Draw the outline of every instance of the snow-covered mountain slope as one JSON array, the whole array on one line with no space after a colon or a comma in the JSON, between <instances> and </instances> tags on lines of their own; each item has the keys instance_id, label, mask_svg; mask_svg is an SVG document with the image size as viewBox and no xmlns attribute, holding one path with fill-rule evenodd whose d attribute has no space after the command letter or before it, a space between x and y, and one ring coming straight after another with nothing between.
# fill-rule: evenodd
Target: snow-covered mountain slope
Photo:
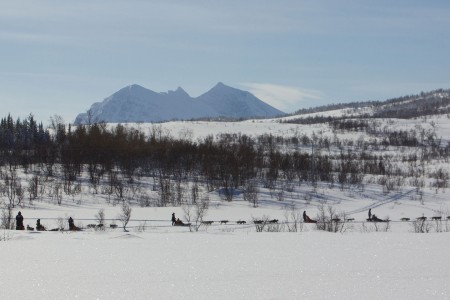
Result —
<instances>
[{"instance_id":1,"label":"snow-covered mountain slope","mask_svg":"<svg viewBox=\"0 0 450 300\"><path fill-rule=\"evenodd\" d=\"M90 116L86 113L79 114L75 120L75 124L86 123L89 121L94 122L104 121L105 122L157 122L167 120L197 118L215 114L209 107L204 107L195 102L182 88L164 93L157 93L138 85L131 85L120 90L104 100L102 103L94 103L89 110Z\"/></svg>"},{"instance_id":2,"label":"snow-covered mountain slope","mask_svg":"<svg viewBox=\"0 0 450 300\"><path fill-rule=\"evenodd\" d=\"M197 100L205 106L209 107L215 111L219 116L223 116L235 118L266 117L278 116L284 114L282 111L276 109L262 101L249 92L229 87L220 82L210 90L197 98Z\"/></svg>"},{"instance_id":3,"label":"snow-covered mountain slope","mask_svg":"<svg viewBox=\"0 0 450 300\"><path fill-rule=\"evenodd\" d=\"M284 114L282 112L265 103L248 92L229 87L219 82L214 88L197 98L191 98L180 86L177 90L164 93L158 93L142 87L138 85L131 85L120 90L104 100L103 102L93 104L88 113L82 113L77 116L74 124L85 124L91 122L98 122L103 121L109 123L150 122L156 122L180 119L211 118L217 117L236 118L265 117L271 117Z\"/></svg>"}]
</instances>

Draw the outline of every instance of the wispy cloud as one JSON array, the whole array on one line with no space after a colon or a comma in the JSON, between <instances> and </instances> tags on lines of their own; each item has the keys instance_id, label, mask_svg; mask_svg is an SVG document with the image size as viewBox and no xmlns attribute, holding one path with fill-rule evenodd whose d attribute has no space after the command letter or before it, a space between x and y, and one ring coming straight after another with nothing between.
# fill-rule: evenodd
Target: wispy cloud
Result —
<instances>
[{"instance_id":1,"label":"wispy cloud","mask_svg":"<svg viewBox=\"0 0 450 300\"><path fill-rule=\"evenodd\" d=\"M275 107L285 112L292 112L299 109L305 102L313 100L321 100L323 97L323 93L317 90L305 89L297 87L267 83L242 83L241 85L247 88L247 90L262 100Z\"/></svg>"}]
</instances>

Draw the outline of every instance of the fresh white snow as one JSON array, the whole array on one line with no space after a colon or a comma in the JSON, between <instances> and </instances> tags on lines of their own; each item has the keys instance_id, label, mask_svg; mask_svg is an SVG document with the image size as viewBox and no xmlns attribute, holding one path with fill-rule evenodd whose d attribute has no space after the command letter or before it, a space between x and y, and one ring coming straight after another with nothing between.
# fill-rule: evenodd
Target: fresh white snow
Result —
<instances>
[{"instance_id":1,"label":"fresh white snow","mask_svg":"<svg viewBox=\"0 0 450 300\"><path fill-rule=\"evenodd\" d=\"M3 299L363 299L416 299L429 298L444 299L450 296L448 260L448 234L378 233L337 234L314 231L286 233L224 232L205 233L169 232L124 233L119 231L113 232L44 232L40 233L18 232L11 233L12 239L1 244L2 270L0 277L0 287Z\"/></svg>"},{"instance_id":2,"label":"fresh white snow","mask_svg":"<svg viewBox=\"0 0 450 300\"><path fill-rule=\"evenodd\" d=\"M296 185L291 192L284 191L283 201L277 200L277 194L261 187L257 208L244 201L239 190L232 202L222 200L217 190L209 193L210 205L205 219L214 221L213 225L201 227L199 232L190 232L189 227L173 227L169 221L172 212L185 221L185 215L181 207L140 207L134 204L128 233L123 231L117 217L120 211L120 205L113 206L103 194L92 195L86 191L73 197L64 195L62 206L58 206L47 196L13 212L21 210L25 218L24 224L35 227L36 219L49 229L57 227L57 218L73 217L77 226L83 227L96 222L94 217L100 208L106 209L106 231L87 230L77 232L0 231L0 254L2 258L0 277L0 299L395 299L450 298L448 258L450 231L450 203L447 189L437 190L426 184L419 194L406 180L404 186L385 194L379 184L366 182L363 189L355 187L343 189L319 183L316 188L306 184ZM215 136L221 133L245 134L253 136L264 134L280 135L285 137L312 134L356 140L360 136L367 137L364 132L352 133L332 132L327 125L301 125L280 123L278 119L235 122L171 122L159 124L126 124L148 133L157 128L164 134L196 140L210 135ZM252 220L266 217L284 223L286 211L294 207L300 212L306 211L314 219L321 204L328 205L356 220L348 223L342 233L329 233L316 230L314 225L306 223L300 232L256 232ZM434 128L438 136L445 142L450 140L450 120L445 115L414 120L379 120L382 127L386 125L404 130L419 128L427 130ZM441 232L436 232L436 222L430 222L431 228L428 234L413 233L413 223L399 221L406 217L412 220L421 216L443 216ZM379 218L390 218L389 227L364 222L369 207ZM140 186L152 197L158 197L144 177ZM442 161L429 162L428 169L442 167L448 169L448 162ZM399 149L378 150L380 154L395 154ZM246 225L236 225L237 220L246 220ZM111 222L120 226L116 229L109 229ZM219 225L219 220L229 220L229 224ZM19 174L26 179L29 174Z\"/></svg>"}]
</instances>

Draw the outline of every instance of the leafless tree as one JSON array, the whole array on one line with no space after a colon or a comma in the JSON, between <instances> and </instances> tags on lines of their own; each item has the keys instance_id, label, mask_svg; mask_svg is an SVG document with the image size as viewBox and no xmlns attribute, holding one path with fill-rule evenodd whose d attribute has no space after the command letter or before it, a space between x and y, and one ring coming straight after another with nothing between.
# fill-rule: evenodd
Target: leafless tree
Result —
<instances>
[{"instance_id":1,"label":"leafless tree","mask_svg":"<svg viewBox=\"0 0 450 300\"><path fill-rule=\"evenodd\" d=\"M140 194L139 192L138 199L139 205L142 207L148 207L155 203L153 203L153 201L152 197L147 193L145 192L141 192Z\"/></svg>"},{"instance_id":2,"label":"leafless tree","mask_svg":"<svg viewBox=\"0 0 450 300\"><path fill-rule=\"evenodd\" d=\"M1 222L0 227L3 229L14 229L15 225L15 220L13 216L13 210L12 206L7 204L8 205L4 205L1 212Z\"/></svg>"},{"instance_id":3,"label":"leafless tree","mask_svg":"<svg viewBox=\"0 0 450 300\"><path fill-rule=\"evenodd\" d=\"M258 205L258 189L253 183L249 183L245 186L244 195L243 193L244 200L248 201L256 208Z\"/></svg>"},{"instance_id":4,"label":"leafless tree","mask_svg":"<svg viewBox=\"0 0 450 300\"><path fill-rule=\"evenodd\" d=\"M131 216L132 209L127 203L123 203L121 210L121 212L118 216L117 219L122 223L124 231L127 232L129 231L126 228L127 225L130 220Z\"/></svg>"},{"instance_id":5,"label":"leafless tree","mask_svg":"<svg viewBox=\"0 0 450 300\"><path fill-rule=\"evenodd\" d=\"M59 216L56 220L57 227L59 231L63 231L65 229L65 225L66 221L64 220L67 218L60 217Z\"/></svg>"},{"instance_id":6,"label":"leafless tree","mask_svg":"<svg viewBox=\"0 0 450 300\"><path fill-rule=\"evenodd\" d=\"M21 207L25 206L24 205L23 200L25 196L25 194L24 189L23 189L20 181L17 181L16 185L15 186L15 192L17 199L17 205Z\"/></svg>"},{"instance_id":7,"label":"leafless tree","mask_svg":"<svg viewBox=\"0 0 450 300\"><path fill-rule=\"evenodd\" d=\"M263 215L263 217L261 218L252 218L252 220L255 226L256 232L261 232L265 231L266 226L269 224L269 216Z\"/></svg>"},{"instance_id":8,"label":"leafless tree","mask_svg":"<svg viewBox=\"0 0 450 300\"><path fill-rule=\"evenodd\" d=\"M63 192L62 183L60 182L56 182L53 187L53 196L56 201L58 205L61 205L62 201L62 190Z\"/></svg>"},{"instance_id":9,"label":"leafless tree","mask_svg":"<svg viewBox=\"0 0 450 300\"><path fill-rule=\"evenodd\" d=\"M160 188L159 192L160 200L160 206L167 206L168 203L170 203L171 195L172 192L171 183L170 179L161 179L159 180L160 184Z\"/></svg>"},{"instance_id":10,"label":"leafless tree","mask_svg":"<svg viewBox=\"0 0 450 300\"><path fill-rule=\"evenodd\" d=\"M295 205L292 205L289 209L285 210L284 215L285 219L285 223L289 232L293 232L302 231L303 229L302 214L299 210L295 208Z\"/></svg>"},{"instance_id":11,"label":"leafless tree","mask_svg":"<svg viewBox=\"0 0 450 300\"><path fill-rule=\"evenodd\" d=\"M187 222L191 223L190 230L193 231L198 231L202 225L203 219L206 215L208 211L209 205L209 198L207 195L203 195L194 203L191 201L189 201L185 204L182 207Z\"/></svg>"},{"instance_id":12,"label":"leafless tree","mask_svg":"<svg viewBox=\"0 0 450 300\"><path fill-rule=\"evenodd\" d=\"M104 209L99 209L99 210L95 216L96 219L98 224L98 228L101 230L104 230L105 220L105 214Z\"/></svg>"},{"instance_id":13,"label":"leafless tree","mask_svg":"<svg viewBox=\"0 0 450 300\"><path fill-rule=\"evenodd\" d=\"M62 116L55 114L49 118L49 127L53 130L58 130L59 126L62 126L60 125L65 123L65 122Z\"/></svg>"},{"instance_id":14,"label":"leafless tree","mask_svg":"<svg viewBox=\"0 0 450 300\"><path fill-rule=\"evenodd\" d=\"M36 199L38 196L39 181L39 177L36 175L32 176L28 182L28 186L27 190L29 197L29 201L31 205L32 203L32 201Z\"/></svg>"},{"instance_id":15,"label":"leafless tree","mask_svg":"<svg viewBox=\"0 0 450 300\"><path fill-rule=\"evenodd\" d=\"M346 218L344 213L337 213L334 207L330 205L325 206L324 203L318 207L319 211L316 220L317 220L316 227L319 231L320 230L331 232L344 232L347 228L346 224L347 224Z\"/></svg>"},{"instance_id":16,"label":"leafless tree","mask_svg":"<svg viewBox=\"0 0 450 300\"><path fill-rule=\"evenodd\" d=\"M412 231L416 233L429 233L431 230L433 226L432 225L427 219L427 218L423 216L418 218L415 221L411 222Z\"/></svg>"},{"instance_id":17,"label":"leafless tree","mask_svg":"<svg viewBox=\"0 0 450 300\"><path fill-rule=\"evenodd\" d=\"M9 201L9 205L13 208L14 208L16 204L15 199L16 201L16 193L17 189L16 188L18 183L18 179L16 171L14 169L7 172L4 176L4 187Z\"/></svg>"},{"instance_id":18,"label":"leafless tree","mask_svg":"<svg viewBox=\"0 0 450 300\"><path fill-rule=\"evenodd\" d=\"M196 203L199 197L199 188L198 183L195 179L193 186L191 188L191 199L192 203Z\"/></svg>"}]
</instances>

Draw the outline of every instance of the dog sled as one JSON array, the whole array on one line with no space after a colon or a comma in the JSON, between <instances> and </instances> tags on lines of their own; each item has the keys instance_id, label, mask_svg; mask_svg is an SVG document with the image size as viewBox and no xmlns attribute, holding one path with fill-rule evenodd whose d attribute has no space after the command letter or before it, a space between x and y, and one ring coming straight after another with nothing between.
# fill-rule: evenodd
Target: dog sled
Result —
<instances>
[{"instance_id":1,"label":"dog sled","mask_svg":"<svg viewBox=\"0 0 450 300\"><path fill-rule=\"evenodd\" d=\"M189 226L192 224L190 223L184 223L179 219L177 219L173 225L174 226Z\"/></svg>"}]
</instances>

